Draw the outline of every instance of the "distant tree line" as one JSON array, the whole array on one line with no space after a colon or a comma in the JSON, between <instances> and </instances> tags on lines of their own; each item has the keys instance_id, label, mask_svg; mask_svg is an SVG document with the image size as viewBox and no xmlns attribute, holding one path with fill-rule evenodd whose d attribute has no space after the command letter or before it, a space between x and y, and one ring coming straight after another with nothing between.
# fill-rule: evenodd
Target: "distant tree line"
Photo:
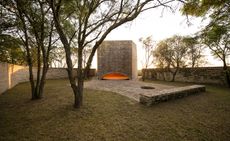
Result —
<instances>
[{"instance_id":1,"label":"distant tree line","mask_svg":"<svg viewBox=\"0 0 230 141\"><path fill-rule=\"evenodd\" d=\"M222 61L225 74L226 82L230 88L230 71L228 67L227 60L230 56L230 0L224 0L221 1L217 0L187 0L181 2L185 3L181 9L182 14L187 16L206 17L208 15L210 19L210 23L192 37L187 36L187 37L178 36L176 35L170 38L160 41L153 50L151 44L151 51L149 51L150 48L144 50L147 52L152 52L152 56L155 60L154 62L157 68L163 68L167 70L172 73L172 77L171 81L174 81L177 73L180 68L189 67L197 67L201 66L205 63L203 54L204 48L208 48L211 51L212 55ZM143 45L143 46L147 46L144 43L153 39L148 38L144 39Z\"/></svg>"},{"instance_id":2,"label":"distant tree line","mask_svg":"<svg viewBox=\"0 0 230 141\"><path fill-rule=\"evenodd\" d=\"M174 81L176 75L180 68L188 67L192 67L192 68L201 66L204 62L204 57L202 54L204 47L200 44L199 44L195 38L191 37L185 37L176 35L174 36L166 39L159 42L160 43L155 44L154 48L151 48L151 52L152 60L149 60L158 68L162 68L167 70L172 74L172 78L171 81ZM152 40L151 38L147 38L144 40Z\"/></svg>"}]
</instances>

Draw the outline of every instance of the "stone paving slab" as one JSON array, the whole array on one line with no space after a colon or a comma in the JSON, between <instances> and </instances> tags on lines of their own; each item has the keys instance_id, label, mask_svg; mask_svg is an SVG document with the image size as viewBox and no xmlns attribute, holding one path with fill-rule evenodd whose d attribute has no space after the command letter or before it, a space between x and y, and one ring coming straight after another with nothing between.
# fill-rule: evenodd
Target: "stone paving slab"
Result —
<instances>
[{"instance_id":1,"label":"stone paving slab","mask_svg":"<svg viewBox=\"0 0 230 141\"><path fill-rule=\"evenodd\" d=\"M133 80L100 80L94 79L90 81L88 81L86 82L84 87L86 88L98 90L110 91L113 92L126 96L139 102L140 96L140 94L144 94L149 95L157 93L163 90L172 89L172 88L176 88L175 86L171 86L159 84L149 83L141 81ZM156 89L142 89L141 86L146 86L153 87Z\"/></svg>"}]
</instances>

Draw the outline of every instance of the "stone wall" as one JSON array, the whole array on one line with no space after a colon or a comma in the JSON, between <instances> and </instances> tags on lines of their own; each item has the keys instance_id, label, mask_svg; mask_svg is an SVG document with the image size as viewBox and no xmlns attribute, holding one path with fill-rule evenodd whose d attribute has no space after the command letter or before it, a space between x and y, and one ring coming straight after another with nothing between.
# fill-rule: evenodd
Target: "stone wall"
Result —
<instances>
[{"instance_id":1,"label":"stone wall","mask_svg":"<svg viewBox=\"0 0 230 141\"><path fill-rule=\"evenodd\" d=\"M13 87L19 83L29 81L29 74L28 67L26 66L22 66L5 63L0 62L0 94L9 89ZM57 79L68 78L68 76L66 68L50 68L47 73L46 79ZM96 70L95 69L91 69L89 73L89 76L95 76L96 72ZM36 68L33 68L33 71L35 79L36 79ZM77 75L77 71L78 70L74 69L74 74L76 78Z\"/></svg>"},{"instance_id":2,"label":"stone wall","mask_svg":"<svg viewBox=\"0 0 230 141\"><path fill-rule=\"evenodd\" d=\"M201 67L197 68L181 68L178 72L175 78L175 81L184 82L190 82L207 84L211 84L226 85L225 74L222 67ZM164 69L148 69L146 70L142 70L143 76L145 79L156 80L163 80L170 81L172 77L172 74L166 70Z\"/></svg>"},{"instance_id":3,"label":"stone wall","mask_svg":"<svg viewBox=\"0 0 230 141\"><path fill-rule=\"evenodd\" d=\"M105 74L106 74L115 72L127 75L130 79L136 79L137 77L137 58L136 45L131 41L104 41L97 51L97 55L98 59L97 58L98 64L98 76L100 80Z\"/></svg>"},{"instance_id":4,"label":"stone wall","mask_svg":"<svg viewBox=\"0 0 230 141\"><path fill-rule=\"evenodd\" d=\"M201 85L190 85L192 86L178 87L166 90L159 91L155 93L149 94L140 94L140 103L141 103L147 106L151 106L151 105L166 101L180 98L185 97L191 95L198 94L206 91L206 90L205 86Z\"/></svg>"}]
</instances>

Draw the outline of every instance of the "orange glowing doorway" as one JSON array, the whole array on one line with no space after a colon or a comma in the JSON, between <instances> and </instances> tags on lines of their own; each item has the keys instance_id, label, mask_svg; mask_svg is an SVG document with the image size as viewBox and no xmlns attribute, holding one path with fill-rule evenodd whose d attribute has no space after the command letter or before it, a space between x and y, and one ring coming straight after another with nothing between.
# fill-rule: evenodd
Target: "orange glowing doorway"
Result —
<instances>
[{"instance_id":1,"label":"orange glowing doorway","mask_svg":"<svg viewBox=\"0 0 230 141\"><path fill-rule=\"evenodd\" d=\"M106 74L101 78L104 80L127 80L130 78L128 76L120 73L108 73L110 74Z\"/></svg>"}]
</instances>

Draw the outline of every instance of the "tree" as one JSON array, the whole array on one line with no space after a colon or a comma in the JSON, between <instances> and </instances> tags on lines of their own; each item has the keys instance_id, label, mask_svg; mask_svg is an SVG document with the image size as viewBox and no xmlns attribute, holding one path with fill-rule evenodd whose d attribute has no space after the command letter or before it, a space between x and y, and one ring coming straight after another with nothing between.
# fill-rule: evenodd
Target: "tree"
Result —
<instances>
[{"instance_id":1,"label":"tree","mask_svg":"<svg viewBox=\"0 0 230 141\"><path fill-rule=\"evenodd\" d=\"M210 22L204 29L203 28L199 34L200 35L201 43L205 44L211 51L213 55L222 60L223 64L223 69L225 73L226 77L226 81L229 87L230 87L230 71L229 71L227 66L226 59L229 55L230 49L230 1L228 0L221 0L223 1L215 0L190 0L183 4L184 5L182 9L183 14L185 14L195 16L202 16L209 15L210 21Z\"/></svg>"},{"instance_id":2,"label":"tree","mask_svg":"<svg viewBox=\"0 0 230 141\"><path fill-rule=\"evenodd\" d=\"M27 63L29 67L29 76L31 87L31 91L32 99L38 99L42 98L43 94L44 85L45 85L46 74L48 70L49 66L48 61L49 63L49 58L50 50L52 49L52 45L54 44L56 39L54 40L53 36L54 31L53 24L52 20L50 20L51 12L48 4L47 4L42 0L35 0L31 1L23 0L7 0L5 1L1 1L1 7L6 14L13 19L13 27L15 27L11 30L6 30L5 32L10 35L19 37L23 45L24 49L26 53L26 57ZM34 62L36 62L37 72L35 78L33 71Z\"/></svg>"},{"instance_id":3,"label":"tree","mask_svg":"<svg viewBox=\"0 0 230 141\"><path fill-rule=\"evenodd\" d=\"M57 48L54 48L51 52L49 61L50 67L55 68L66 68L67 66L66 67L65 55L64 48L60 47L55 47Z\"/></svg>"},{"instance_id":4,"label":"tree","mask_svg":"<svg viewBox=\"0 0 230 141\"><path fill-rule=\"evenodd\" d=\"M213 26L209 27L203 31L200 36L201 38L201 42L207 46L211 50L213 55L218 58L223 62L223 69L225 73L226 77L226 81L229 87L230 87L230 73L228 69L228 65L226 61L227 59L230 55L230 30L225 27L226 26L212 25Z\"/></svg>"},{"instance_id":5,"label":"tree","mask_svg":"<svg viewBox=\"0 0 230 141\"><path fill-rule=\"evenodd\" d=\"M111 0L80 0L76 1L72 0L48 0L52 10L55 26L60 37L62 43L65 49L68 74L70 83L75 97L74 103L74 107L78 108L82 105L83 93L83 87L84 79L90 68L94 54L100 45L109 33L116 28L123 24L133 20L142 12L149 9L164 6L175 0L167 0L161 1L147 0L143 1L139 0L123 0L119 1ZM78 49L78 59L77 82L76 86L76 81L73 75L73 67L71 57L71 51L70 46L72 41L76 41ZM88 46L90 44L92 48L89 56L87 62L85 69L83 71L83 54L84 48ZM69 23L73 28L71 36L65 33L65 29L63 26L64 21Z\"/></svg>"},{"instance_id":6,"label":"tree","mask_svg":"<svg viewBox=\"0 0 230 141\"><path fill-rule=\"evenodd\" d=\"M143 63L142 61L143 69L142 79L144 82L145 75L144 77L145 73L145 70L150 66L153 64L153 51L155 46L155 42L153 41L151 36L147 37L146 39L140 38L140 40L139 40L142 44L142 46L145 52L144 59Z\"/></svg>"},{"instance_id":7,"label":"tree","mask_svg":"<svg viewBox=\"0 0 230 141\"><path fill-rule=\"evenodd\" d=\"M87 61L91 52L92 51L90 47L85 47L83 51L83 67L84 69L87 65Z\"/></svg>"},{"instance_id":8,"label":"tree","mask_svg":"<svg viewBox=\"0 0 230 141\"><path fill-rule=\"evenodd\" d=\"M63 47L55 47L50 53L50 57L49 62L50 66L56 68L67 68L67 66L65 56L65 51ZM73 68L76 65L78 57L77 56L77 48L73 47L71 47L72 55L71 53L71 58L73 62Z\"/></svg>"},{"instance_id":9,"label":"tree","mask_svg":"<svg viewBox=\"0 0 230 141\"><path fill-rule=\"evenodd\" d=\"M21 47L22 45L22 41L21 43L20 39L14 37L9 35L1 34L0 37L0 61L2 62L6 62L8 63L21 65L25 64L25 53L22 49Z\"/></svg>"},{"instance_id":10,"label":"tree","mask_svg":"<svg viewBox=\"0 0 230 141\"><path fill-rule=\"evenodd\" d=\"M7 31L11 32L12 30L15 26L15 21L14 16L10 12L3 8L3 7L0 3L1 14L0 27L0 60L1 62L5 62L13 64L17 64L20 65L25 64L25 54L23 49L22 48L22 43L18 37L12 36L8 34L5 34L5 31Z\"/></svg>"},{"instance_id":11,"label":"tree","mask_svg":"<svg viewBox=\"0 0 230 141\"><path fill-rule=\"evenodd\" d=\"M185 44L188 50L187 51L187 60L188 66L189 66L193 67L191 68L198 67L204 63L205 62L202 53L204 49L204 46L200 43L197 41L199 40L195 38L197 37L184 37L183 41Z\"/></svg>"},{"instance_id":12,"label":"tree","mask_svg":"<svg viewBox=\"0 0 230 141\"><path fill-rule=\"evenodd\" d=\"M185 66L186 61L187 49L187 48L184 42L184 38L180 36L173 36L173 37L166 39L162 41L157 44L157 47L154 52L154 55L157 61L156 60L157 64L156 65L166 69L172 74L172 78L171 81L175 81L175 77L180 68Z\"/></svg>"}]
</instances>

